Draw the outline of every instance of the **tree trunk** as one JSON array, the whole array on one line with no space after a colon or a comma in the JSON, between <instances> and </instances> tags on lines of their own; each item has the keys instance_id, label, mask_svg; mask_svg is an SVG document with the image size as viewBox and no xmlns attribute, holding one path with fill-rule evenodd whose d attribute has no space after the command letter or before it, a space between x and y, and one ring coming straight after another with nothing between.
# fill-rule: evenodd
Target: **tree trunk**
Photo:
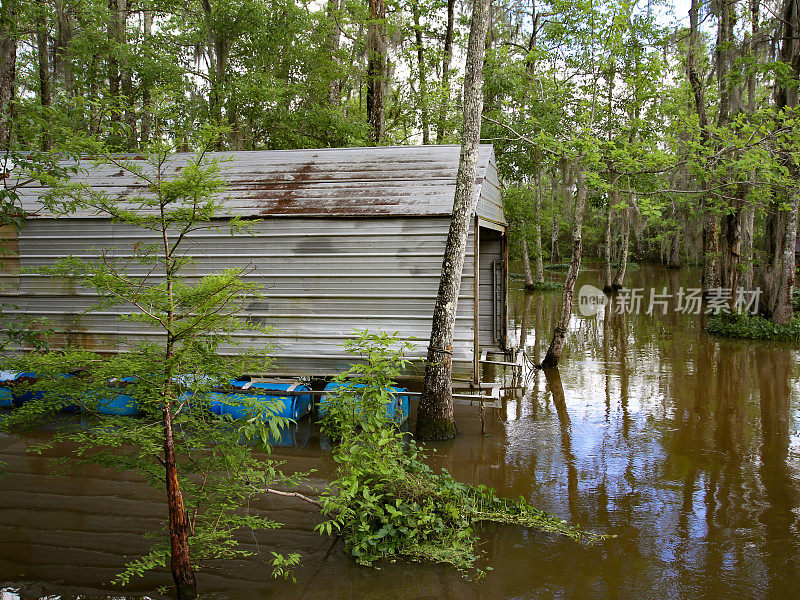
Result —
<instances>
[{"instance_id":1,"label":"tree trunk","mask_svg":"<svg viewBox=\"0 0 800 600\"><path fill-rule=\"evenodd\" d=\"M422 29L420 22L420 15L419 0L414 0L412 6L415 36L418 64L419 86L419 102L421 114L421 119L423 142L424 146L430 144L430 120L428 108L427 79L427 71L425 63Z\"/></svg>"},{"instance_id":2,"label":"tree trunk","mask_svg":"<svg viewBox=\"0 0 800 600\"><path fill-rule=\"evenodd\" d=\"M441 144L444 138L446 124L450 98L450 68L452 57L452 49L455 14L455 0L447 0L447 21L443 51L442 66L442 96L437 123L437 143Z\"/></svg>"},{"instance_id":3,"label":"tree trunk","mask_svg":"<svg viewBox=\"0 0 800 600\"><path fill-rule=\"evenodd\" d=\"M109 18L107 31L110 48L108 59L109 96L115 109L111 111L110 116L111 121L120 121L121 86L122 80L119 58L121 47L124 42L127 11L127 0L109 0Z\"/></svg>"},{"instance_id":4,"label":"tree trunk","mask_svg":"<svg viewBox=\"0 0 800 600\"><path fill-rule=\"evenodd\" d=\"M779 155L782 163L795 183L794 188L789 190L786 196L780 196L776 191L768 209L765 234L766 252L766 262L762 276L763 301L761 309L763 314L779 325L788 322L793 316L792 302L795 268L795 254L798 205L800 198L798 191L800 171L792 159L792 148L779 148ZM791 77L787 77L776 85L775 104L781 120L789 119L798 107L798 89L800 83L800 2L796 0L784 0L781 10L780 40L781 44L778 60L784 64ZM790 206L788 210L783 209L784 202ZM780 122L778 126L788 126Z\"/></svg>"},{"instance_id":5,"label":"tree trunk","mask_svg":"<svg viewBox=\"0 0 800 600\"><path fill-rule=\"evenodd\" d=\"M367 95L366 100L368 121L370 129L370 138L373 144L378 145L383 141L385 129L386 94L388 69L387 60L386 23L386 9L383 0L369 0L369 21L367 39Z\"/></svg>"},{"instance_id":6,"label":"tree trunk","mask_svg":"<svg viewBox=\"0 0 800 600\"><path fill-rule=\"evenodd\" d=\"M796 189L789 200L790 209L786 213L783 246L783 252L780 269L778 273L778 283L776 299L772 314L772 321L777 324L786 324L793 318L793 294L796 265L795 264L795 249L797 233L798 202L800 197Z\"/></svg>"},{"instance_id":7,"label":"tree trunk","mask_svg":"<svg viewBox=\"0 0 800 600\"><path fill-rule=\"evenodd\" d=\"M705 200L701 202L701 210L705 213L703 219L703 237L702 241L703 255L703 263L701 280L702 284L703 296L708 295L710 290L720 287L719 258L719 223L717 217L712 213L708 202ZM703 188L707 185L703 182Z\"/></svg>"},{"instance_id":8,"label":"tree trunk","mask_svg":"<svg viewBox=\"0 0 800 600\"><path fill-rule=\"evenodd\" d=\"M123 71L122 82L122 92L124 99L124 113L128 139L127 144L130 151L134 150L137 144L138 139L137 126L137 115L133 95L134 91L133 80L133 73L131 69L126 67Z\"/></svg>"},{"instance_id":9,"label":"tree trunk","mask_svg":"<svg viewBox=\"0 0 800 600\"><path fill-rule=\"evenodd\" d=\"M214 113L212 113L216 120L216 125L223 126L223 108L230 97L227 80L228 70L227 70L230 46L230 42L220 34L215 33L214 38L215 72L212 85L214 100ZM223 136L219 134L217 147L221 150L224 146Z\"/></svg>"},{"instance_id":10,"label":"tree trunk","mask_svg":"<svg viewBox=\"0 0 800 600\"><path fill-rule=\"evenodd\" d=\"M466 244L473 213L475 176L481 125L483 66L490 0L477 0L474 4L465 66L463 135L452 217L444 255L440 283L433 318L422 393L417 412L417 436L423 439L448 439L455 436L452 395L452 346L457 305L465 256Z\"/></svg>"},{"instance_id":11,"label":"tree trunk","mask_svg":"<svg viewBox=\"0 0 800 600\"><path fill-rule=\"evenodd\" d=\"M610 294L613 290L612 271L611 261L612 263L612 241L611 228L613 207L616 203L617 193L616 189L612 188L609 192L607 200L606 209L605 235L604 254L604 261L605 273L603 291Z\"/></svg>"},{"instance_id":12,"label":"tree trunk","mask_svg":"<svg viewBox=\"0 0 800 600\"><path fill-rule=\"evenodd\" d=\"M75 80L73 68L71 61L72 53L71 46L74 35L74 25L70 7L61 0L55 0L53 4L56 16L56 36L53 58L53 78L60 77L63 81L64 92L68 98L73 98L75 94Z\"/></svg>"},{"instance_id":13,"label":"tree trunk","mask_svg":"<svg viewBox=\"0 0 800 600\"><path fill-rule=\"evenodd\" d=\"M337 66L337 55L339 50L340 40L340 29L338 21L339 15L339 0L328 0L327 5L327 15L329 30L327 44L328 42L328 56L333 68ZM335 107L339 105L341 93L341 82L339 78L333 78L329 84L328 97L328 102L331 106Z\"/></svg>"},{"instance_id":14,"label":"tree trunk","mask_svg":"<svg viewBox=\"0 0 800 600\"><path fill-rule=\"evenodd\" d=\"M711 209L708 196L708 184L705 176L700 176L701 199L701 211L703 223L703 253L702 286L704 296L711 289L719 286L718 273L718 224L716 216ZM693 92L694 102L699 121L701 143L705 146L709 143L709 135L708 122L703 84L696 70L696 56L701 50L699 35L699 6L700 0L693 0L689 11L690 19L690 37L687 49L687 58L686 63L687 77Z\"/></svg>"},{"instance_id":15,"label":"tree trunk","mask_svg":"<svg viewBox=\"0 0 800 600\"><path fill-rule=\"evenodd\" d=\"M13 127L14 107L16 84L17 29L17 2L3 0L0 10L0 151L7 151L10 147ZM5 157L0 157L3 162Z\"/></svg>"},{"instance_id":16,"label":"tree trunk","mask_svg":"<svg viewBox=\"0 0 800 600\"><path fill-rule=\"evenodd\" d=\"M535 277L535 282L539 284L544 283L543 266L543 257L541 233L541 171L537 166L535 186L536 184L534 207L535 216L534 229L534 245L536 270Z\"/></svg>"},{"instance_id":17,"label":"tree trunk","mask_svg":"<svg viewBox=\"0 0 800 600\"><path fill-rule=\"evenodd\" d=\"M733 44L732 35L733 25L731 7L733 0L724 0L718 3L719 10L717 43L715 49L717 79L719 95L717 119L719 126L726 126L730 118L731 100L729 75L732 52L736 49Z\"/></svg>"},{"instance_id":18,"label":"tree trunk","mask_svg":"<svg viewBox=\"0 0 800 600\"><path fill-rule=\"evenodd\" d=\"M720 6L716 60L719 96L718 127L727 128L731 120L741 110L740 101L739 84L733 85L729 74L733 68L734 54L738 49L733 38L736 16L735 11L731 10L732 0L725 0ZM742 211L746 189L742 186L737 186L734 199L728 204L726 213L722 218L720 241L720 288L731 290L730 305L731 310L735 309L738 289L741 285L741 227ZM729 176L723 174L721 183L730 185Z\"/></svg>"},{"instance_id":19,"label":"tree trunk","mask_svg":"<svg viewBox=\"0 0 800 600\"><path fill-rule=\"evenodd\" d=\"M36 35L40 105L42 109L42 129L41 146L43 151L49 151L53 145L50 135L51 82L48 39L49 35L47 16L47 6L44 0L38 0L36 8Z\"/></svg>"},{"instance_id":20,"label":"tree trunk","mask_svg":"<svg viewBox=\"0 0 800 600\"><path fill-rule=\"evenodd\" d=\"M733 213L726 214L723 218L721 259L720 270L720 286L731 290L730 305L732 309L735 305L737 289L741 287L741 210L741 206L735 206Z\"/></svg>"},{"instance_id":21,"label":"tree trunk","mask_svg":"<svg viewBox=\"0 0 800 600\"><path fill-rule=\"evenodd\" d=\"M680 244L681 234L679 229L672 238L670 250L668 258L667 267L671 269L679 269L681 266Z\"/></svg>"},{"instance_id":22,"label":"tree trunk","mask_svg":"<svg viewBox=\"0 0 800 600\"><path fill-rule=\"evenodd\" d=\"M629 252L631 208L627 206L622 212L621 217L622 221L621 246L619 262L619 266L615 274L612 284L612 289L615 291L622 289L627 266Z\"/></svg>"},{"instance_id":23,"label":"tree trunk","mask_svg":"<svg viewBox=\"0 0 800 600\"><path fill-rule=\"evenodd\" d=\"M141 84L142 106L140 129L141 134L140 143L143 145L149 142L150 135L152 124L152 106L151 87L149 79L143 77ZM149 46L151 42L153 21L153 13L149 10L143 10L143 44Z\"/></svg>"},{"instance_id":24,"label":"tree trunk","mask_svg":"<svg viewBox=\"0 0 800 600\"><path fill-rule=\"evenodd\" d=\"M526 289L533 289L534 287L527 242L526 237L526 225L524 220L522 220L520 226L521 259L523 264L524 280Z\"/></svg>"},{"instance_id":25,"label":"tree trunk","mask_svg":"<svg viewBox=\"0 0 800 600\"><path fill-rule=\"evenodd\" d=\"M741 262L744 266L742 276L742 287L746 290L752 290L754 283L754 263L753 259L754 239L754 223L755 211L753 205L748 203L743 210L742 215L742 226L741 237L742 241Z\"/></svg>"},{"instance_id":26,"label":"tree trunk","mask_svg":"<svg viewBox=\"0 0 800 600\"><path fill-rule=\"evenodd\" d=\"M208 62L208 71L210 88L209 93L209 112L212 122L219 127L223 124L222 108L226 91L227 64L229 48L229 43L219 32L215 31L213 9L209 0L201 0L205 27ZM216 141L216 149L221 150L225 144L221 134Z\"/></svg>"},{"instance_id":27,"label":"tree trunk","mask_svg":"<svg viewBox=\"0 0 800 600\"><path fill-rule=\"evenodd\" d=\"M556 367L562 355L566 339L566 333L572 313L574 288L580 268L582 253L582 229L583 215L587 193L585 177L579 160L575 166L577 173L577 186L575 194L575 205L573 213L573 246L572 257L562 296L562 308L560 317L556 325L550 345L541 366L546 369Z\"/></svg>"},{"instance_id":28,"label":"tree trunk","mask_svg":"<svg viewBox=\"0 0 800 600\"><path fill-rule=\"evenodd\" d=\"M557 217L553 214L552 225L551 248L551 255L550 259L551 263L558 263L560 260L560 256L558 242L558 226Z\"/></svg>"},{"instance_id":29,"label":"tree trunk","mask_svg":"<svg viewBox=\"0 0 800 600\"><path fill-rule=\"evenodd\" d=\"M191 600L197 597L196 580L190 561L189 542L189 523L184 508L178 477L172 425L172 405L169 391L167 391L163 412L164 446L164 461L169 519L169 532L171 553L170 568L176 587L178 600ZM164 389L169 390L172 380L168 379Z\"/></svg>"}]
</instances>

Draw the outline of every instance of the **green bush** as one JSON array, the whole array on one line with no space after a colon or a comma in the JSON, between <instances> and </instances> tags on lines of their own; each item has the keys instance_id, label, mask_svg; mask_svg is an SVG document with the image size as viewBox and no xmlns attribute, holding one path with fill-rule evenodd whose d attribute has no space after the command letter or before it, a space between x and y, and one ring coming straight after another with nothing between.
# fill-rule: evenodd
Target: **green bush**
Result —
<instances>
[{"instance_id":1,"label":"green bush","mask_svg":"<svg viewBox=\"0 0 800 600\"><path fill-rule=\"evenodd\" d=\"M741 315L726 314L714 316L710 319L706 327L707 331L715 335L732 338L781 341L800 341L800 316L795 316L789 323L781 325L776 324L769 320L757 315Z\"/></svg>"},{"instance_id":2,"label":"green bush","mask_svg":"<svg viewBox=\"0 0 800 600\"><path fill-rule=\"evenodd\" d=\"M382 560L406 559L448 564L463 570L471 569L479 555L474 527L479 521L515 524L566 535L576 540L591 541L598 538L535 508L523 499L511 500L498 497L494 491L484 486L472 486L457 482L446 470L436 473L424 463L421 450L408 435L398 431L377 399L386 397L386 388L394 385L387 373L396 373L398 365L404 363L403 348L391 335L359 333L359 337L347 347L353 353L358 353L363 360L349 372L349 380L365 387L342 389L336 409L328 412L323 422L323 431L335 433L339 441L334 450L334 457L339 466L337 479L328 486L322 498L322 513L329 518L315 529L322 534L341 536L346 550L359 564L371 566Z\"/></svg>"}]
</instances>

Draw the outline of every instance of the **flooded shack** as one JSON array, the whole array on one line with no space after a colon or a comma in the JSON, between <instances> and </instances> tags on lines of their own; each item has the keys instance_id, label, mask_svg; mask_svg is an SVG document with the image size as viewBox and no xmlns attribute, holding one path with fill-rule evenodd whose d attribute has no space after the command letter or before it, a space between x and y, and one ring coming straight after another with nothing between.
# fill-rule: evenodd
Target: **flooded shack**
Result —
<instances>
[{"instance_id":1,"label":"flooded shack","mask_svg":"<svg viewBox=\"0 0 800 600\"><path fill-rule=\"evenodd\" d=\"M242 316L275 328L269 333L244 334L243 346L270 349L274 360L268 375L293 376L329 375L345 369L352 359L341 346L357 329L396 331L416 345L415 358L425 357L453 203L460 146L405 146L394 147L212 153L223 160L221 174L227 188L220 198L222 209L216 228L193 232L185 246L192 278L234 267L247 267L247 279L263 286L264 297L254 298ZM120 321L118 317L132 307L86 312L98 299L92 290L80 288L75 282L29 271L66 256L94 258L102 248L121 261L131 257L137 245L155 243L154 234L83 209L58 218L45 209L40 200L46 187L26 187L20 200L27 216L20 233L5 227L3 245L18 252L2 261L0 302L14 307L3 311L4 319L21 315L50 319L56 331L55 345L69 343L103 352L114 352L159 334L136 323ZM508 224L505 218L492 145L481 145L476 175L472 220L461 287L453 349L454 376L475 382L479 379L482 350L505 350L507 339ZM86 167L74 178L120 199L148 193L142 181L115 166ZM254 221L250 232L232 235L226 222L234 216ZM187 158L176 154L169 167L177 173ZM141 266L128 272L135 277L148 276ZM411 376L423 374L418 361Z\"/></svg>"}]
</instances>

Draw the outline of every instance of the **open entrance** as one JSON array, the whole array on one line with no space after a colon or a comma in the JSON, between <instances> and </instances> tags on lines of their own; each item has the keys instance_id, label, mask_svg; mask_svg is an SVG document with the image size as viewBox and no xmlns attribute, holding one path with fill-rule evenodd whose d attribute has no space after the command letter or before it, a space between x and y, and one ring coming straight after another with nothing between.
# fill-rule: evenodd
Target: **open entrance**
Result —
<instances>
[{"instance_id":1,"label":"open entrance","mask_svg":"<svg viewBox=\"0 0 800 600\"><path fill-rule=\"evenodd\" d=\"M478 342L481 349L491 349L504 350L506 345L506 284L507 280L506 249L506 238L503 232L485 227L479 227L479 237L478 250L479 254L478 291Z\"/></svg>"}]
</instances>

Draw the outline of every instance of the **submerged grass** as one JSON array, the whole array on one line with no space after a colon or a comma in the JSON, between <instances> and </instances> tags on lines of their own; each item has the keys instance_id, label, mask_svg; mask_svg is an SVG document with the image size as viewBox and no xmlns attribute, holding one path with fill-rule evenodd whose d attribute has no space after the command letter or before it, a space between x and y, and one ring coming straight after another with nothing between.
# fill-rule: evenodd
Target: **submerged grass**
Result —
<instances>
[{"instance_id":1,"label":"submerged grass","mask_svg":"<svg viewBox=\"0 0 800 600\"><path fill-rule=\"evenodd\" d=\"M529 291L552 291L564 288L564 284L559 282L545 281L543 282L535 282L529 285L525 284L525 289ZM524 280L524 274L518 273L509 273L509 279L520 281Z\"/></svg>"},{"instance_id":2,"label":"submerged grass","mask_svg":"<svg viewBox=\"0 0 800 600\"><path fill-rule=\"evenodd\" d=\"M529 285L525 285L525 289L529 291L550 291L562 289L565 285L563 283L555 282L550 282L547 281L543 282L536 282Z\"/></svg>"},{"instance_id":3,"label":"submerged grass","mask_svg":"<svg viewBox=\"0 0 800 600\"><path fill-rule=\"evenodd\" d=\"M571 267L569 263L552 263L543 266L544 270L558 271L567 270Z\"/></svg>"}]
</instances>

